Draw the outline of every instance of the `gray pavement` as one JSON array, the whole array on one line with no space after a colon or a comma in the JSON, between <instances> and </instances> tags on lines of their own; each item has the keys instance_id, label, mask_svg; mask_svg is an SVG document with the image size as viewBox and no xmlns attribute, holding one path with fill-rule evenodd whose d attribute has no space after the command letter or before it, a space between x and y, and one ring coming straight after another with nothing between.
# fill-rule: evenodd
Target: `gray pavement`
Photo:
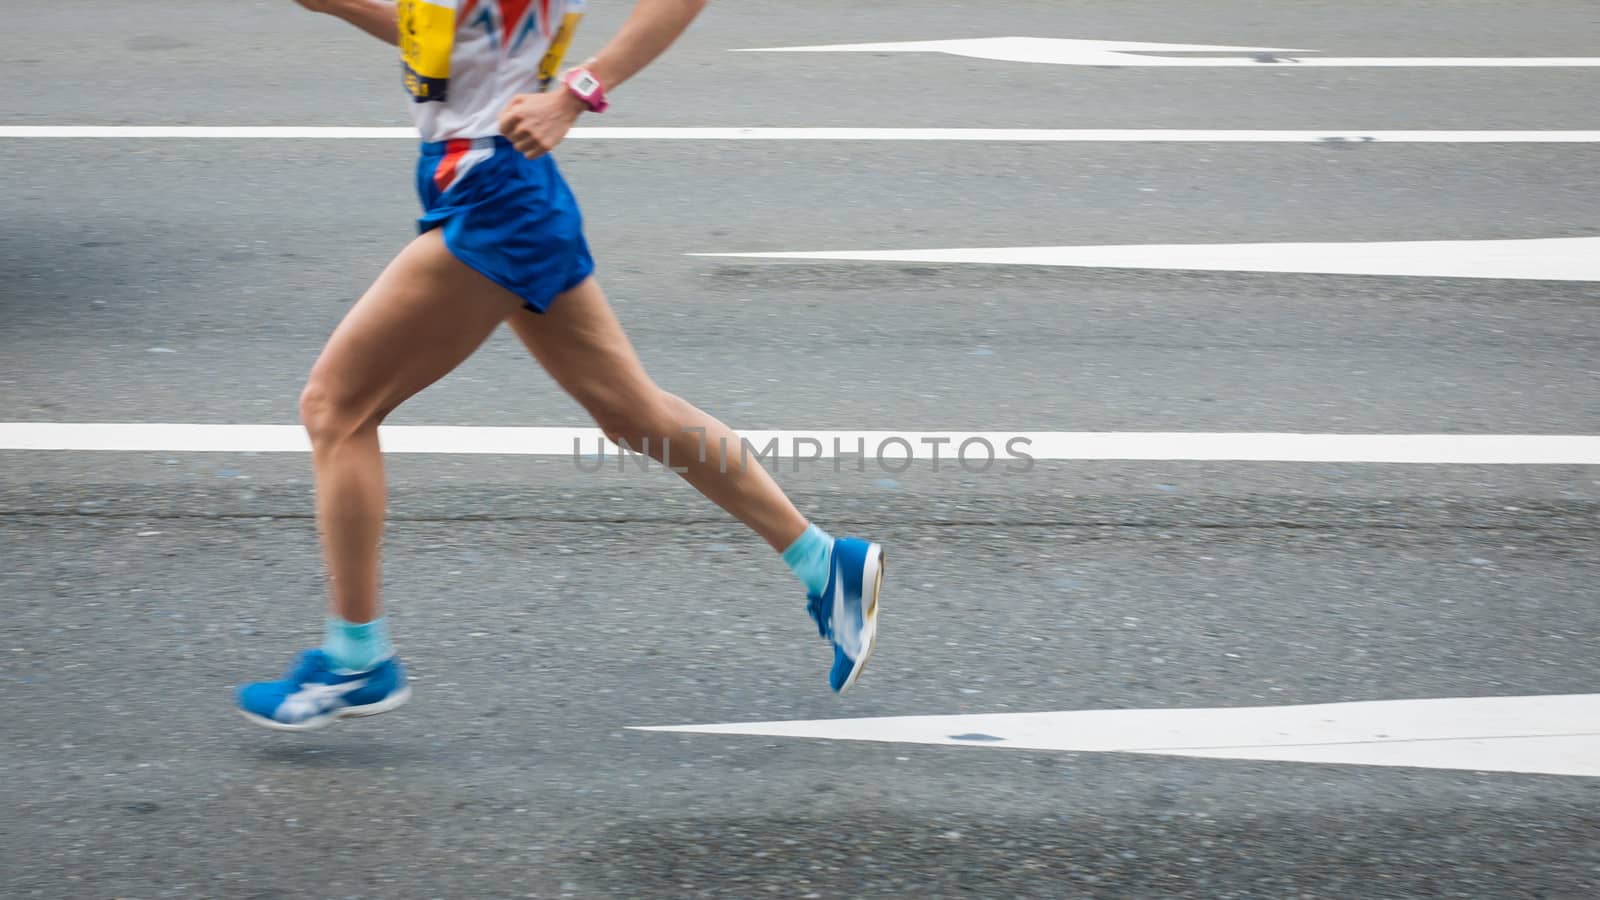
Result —
<instances>
[{"instance_id":1,"label":"gray pavement","mask_svg":"<svg viewBox=\"0 0 1600 900\"><path fill-rule=\"evenodd\" d=\"M1600 676L1600 468L1181 463L1042 463L1027 475L786 469L780 480L831 530L869 533L890 548L883 643L857 690L835 699L803 600L779 562L686 486L661 473L582 473L567 459L396 456L385 575L396 631L419 686L404 711L305 737L257 732L230 711L229 686L276 672L319 628L320 575L305 459L293 455L0 452L0 895L56 897L1588 897L1600 892L1600 779L638 732L627 726L891 715L1310 703L1349 700L1595 692ZM1595 434L1600 428L1600 308L1586 283L717 260L685 253L1089 243L1478 239L1596 235L1592 146L1237 146L578 142L558 154L584 205L603 280L656 378L740 427ZM329 329L411 230L410 149L402 142L0 141L11 183L0 229L0 421L293 423L297 388ZM786 3L714 4L684 44L627 89L608 125L1595 129L1600 70L1155 70L1033 66L943 56L730 54L737 47L1023 35L1319 48L1340 55L1593 55L1600 19L1592 4L1318 3L1063 3ZM3 124L402 124L391 52L287 3L160 2L121 7L60 1L20 24ZM393 419L400 424L581 425L582 413L504 336ZM599 2L575 53L590 50L625 10ZM875 105L849 95L866 81L889 92Z\"/></svg>"}]
</instances>

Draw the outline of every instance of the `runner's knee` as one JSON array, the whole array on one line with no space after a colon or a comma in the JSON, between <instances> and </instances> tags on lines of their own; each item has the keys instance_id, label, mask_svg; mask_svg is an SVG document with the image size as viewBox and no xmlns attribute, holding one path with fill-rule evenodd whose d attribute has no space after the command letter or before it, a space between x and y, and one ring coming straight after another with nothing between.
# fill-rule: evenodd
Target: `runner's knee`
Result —
<instances>
[{"instance_id":1,"label":"runner's knee","mask_svg":"<svg viewBox=\"0 0 1600 900\"><path fill-rule=\"evenodd\" d=\"M314 377L305 385L300 398L299 409L301 421L316 448L332 447L367 429L375 427L381 418L341 397L320 379Z\"/></svg>"}]
</instances>

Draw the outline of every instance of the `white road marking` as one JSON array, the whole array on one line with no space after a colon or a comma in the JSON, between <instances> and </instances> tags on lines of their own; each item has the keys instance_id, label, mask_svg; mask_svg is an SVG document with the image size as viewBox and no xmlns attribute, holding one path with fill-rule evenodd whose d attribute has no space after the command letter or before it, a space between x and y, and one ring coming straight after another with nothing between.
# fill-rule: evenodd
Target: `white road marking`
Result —
<instances>
[{"instance_id":1,"label":"white road marking","mask_svg":"<svg viewBox=\"0 0 1600 900\"><path fill-rule=\"evenodd\" d=\"M1347 130L1083 129L810 127L606 127L572 129L567 137L577 140L706 141L894 141L1068 143L1436 143L1445 144L1600 143L1600 130ZM189 140L418 140L418 134L410 127L278 126L162 126L0 125L0 139L94 139L117 140L171 139Z\"/></svg>"},{"instance_id":2,"label":"white road marking","mask_svg":"<svg viewBox=\"0 0 1600 900\"><path fill-rule=\"evenodd\" d=\"M990 38L824 45L793 47L749 48L734 52L810 52L938 53L1000 61L1063 65L1140 67L1236 67L1279 68L1301 66L1336 67L1600 67L1600 57L1329 57L1301 55L1319 51L1272 48L1007 36ZM1172 56L1197 53L1251 54L1247 56Z\"/></svg>"},{"instance_id":3,"label":"white road marking","mask_svg":"<svg viewBox=\"0 0 1600 900\"><path fill-rule=\"evenodd\" d=\"M1019 265L1135 269L1222 271L1578 281L1600 281L1600 236L1538 239L1435 241L1064 246L871 251L822 251L690 254L713 257L923 263Z\"/></svg>"},{"instance_id":4,"label":"white road marking","mask_svg":"<svg viewBox=\"0 0 1600 900\"><path fill-rule=\"evenodd\" d=\"M0 138L21 139L313 139L346 140L395 139L419 141L419 133L412 127L283 126L176 126L13 125L0 127Z\"/></svg>"},{"instance_id":5,"label":"white road marking","mask_svg":"<svg viewBox=\"0 0 1600 900\"><path fill-rule=\"evenodd\" d=\"M1600 694L1400 700L1269 707L1103 710L981 715L923 716L644 727L635 730L968 746L985 748L1128 753L1171 756L1414 767L1600 777Z\"/></svg>"},{"instance_id":6,"label":"white road marking","mask_svg":"<svg viewBox=\"0 0 1600 900\"><path fill-rule=\"evenodd\" d=\"M893 466L908 458L932 460L935 456L954 467L960 457L976 470L992 449L997 466L1022 466L1025 456L1038 460L1127 460L1504 465L1600 465L1600 435L1391 434L995 431L761 431L742 432L747 443L764 458L771 445L780 459L841 459L864 455L869 462L881 458ZM309 452L304 430L293 425L228 425L160 423L74 423L0 422L0 450L25 451L194 452ZM561 456L594 455L603 439L598 428L566 427L386 426L379 431L385 450L396 453ZM697 452L699 446L689 439L683 453ZM615 455L615 445L605 444L607 455Z\"/></svg>"}]
</instances>

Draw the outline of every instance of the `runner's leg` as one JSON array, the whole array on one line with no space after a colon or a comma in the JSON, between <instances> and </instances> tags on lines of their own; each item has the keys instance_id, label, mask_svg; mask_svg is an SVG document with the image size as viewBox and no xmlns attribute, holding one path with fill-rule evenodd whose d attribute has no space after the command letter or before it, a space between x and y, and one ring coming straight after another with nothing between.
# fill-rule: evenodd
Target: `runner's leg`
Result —
<instances>
[{"instance_id":1,"label":"runner's leg","mask_svg":"<svg viewBox=\"0 0 1600 900\"><path fill-rule=\"evenodd\" d=\"M386 486L377 433L378 424L405 400L457 367L521 304L515 298L460 262L448 251L438 230L419 236L396 257L338 326L313 368L300 401L301 419L312 440L319 528L330 582L331 612L348 623L365 623L379 616L378 577L379 547L384 518Z\"/></svg>"},{"instance_id":2,"label":"runner's leg","mask_svg":"<svg viewBox=\"0 0 1600 900\"><path fill-rule=\"evenodd\" d=\"M508 320L513 330L550 375L585 408L610 439L644 450L660 461L662 448L670 448L670 464L695 488L749 527L780 552L792 546L809 525L758 461L741 452L741 441L726 425L682 399L661 389L649 378L594 277L557 298L544 315L518 314Z\"/></svg>"}]
</instances>

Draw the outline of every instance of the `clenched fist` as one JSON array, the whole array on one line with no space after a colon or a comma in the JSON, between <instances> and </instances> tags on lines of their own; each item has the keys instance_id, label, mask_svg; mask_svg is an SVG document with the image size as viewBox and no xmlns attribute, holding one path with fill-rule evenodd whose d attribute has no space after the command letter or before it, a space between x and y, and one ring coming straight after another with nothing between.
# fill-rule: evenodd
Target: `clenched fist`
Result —
<instances>
[{"instance_id":1,"label":"clenched fist","mask_svg":"<svg viewBox=\"0 0 1600 900\"><path fill-rule=\"evenodd\" d=\"M580 114L588 109L585 103L563 87L559 87L547 93L516 95L501 114L499 121L500 131L526 158L533 159L551 151L562 141Z\"/></svg>"}]
</instances>

